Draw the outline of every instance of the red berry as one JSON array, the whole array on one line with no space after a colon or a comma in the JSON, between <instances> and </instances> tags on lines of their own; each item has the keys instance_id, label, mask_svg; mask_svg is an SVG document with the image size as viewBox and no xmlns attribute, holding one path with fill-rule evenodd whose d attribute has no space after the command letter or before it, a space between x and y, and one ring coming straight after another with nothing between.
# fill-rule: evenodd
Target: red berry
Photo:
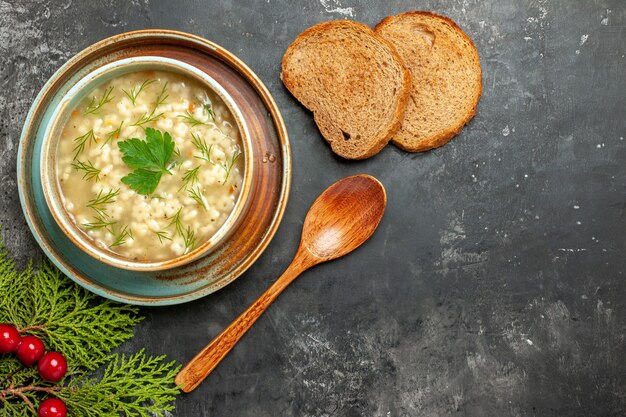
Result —
<instances>
[{"instance_id":1,"label":"red berry","mask_svg":"<svg viewBox=\"0 0 626 417\"><path fill-rule=\"evenodd\" d=\"M67 409L65 404L60 399L56 398L49 398L41 402L38 409L38 417L67 417Z\"/></svg>"},{"instance_id":2,"label":"red berry","mask_svg":"<svg viewBox=\"0 0 626 417\"><path fill-rule=\"evenodd\" d=\"M37 365L39 374L43 379L52 382L58 382L65 376L67 369L67 364L66 360L62 354L57 352L48 352L40 358Z\"/></svg>"},{"instance_id":3,"label":"red berry","mask_svg":"<svg viewBox=\"0 0 626 417\"><path fill-rule=\"evenodd\" d=\"M45 351L45 347L42 341L38 337L34 336L25 336L22 337L17 349L16 354L18 358L25 366L29 367L36 363L41 357Z\"/></svg>"},{"instance_id":4,"label":"red berry","mask_svg":"<svg viewBox=\"0 0 626 417\"><path fill-rule=\"evenodd\" d=\"M0 354L6 354L14 352L17 348L20 341L20 337L19 333L15 327L9 324L0 324Z\"/></svg>"}]
</instances>

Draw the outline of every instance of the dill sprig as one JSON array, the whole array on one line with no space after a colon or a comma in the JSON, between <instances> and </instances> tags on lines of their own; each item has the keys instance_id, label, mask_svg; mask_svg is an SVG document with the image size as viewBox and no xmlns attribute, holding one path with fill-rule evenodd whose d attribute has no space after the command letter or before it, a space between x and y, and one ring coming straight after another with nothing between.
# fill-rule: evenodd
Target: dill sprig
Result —
<instances>
[{"instance_id":1,"label":"dill sprig","mask_svg":"<svg viewBox=\"0 0 626 417\"><path fill-rule=\"evenodd\" d=\"M133 105L136 105L136 101L140 93L147 87L157 81L154 79L149 79L142 82L141 85L136 85L128 91L122 89L122 90L131 101Z\"/></svg>"},{"instance_id":2,"label":"dill sprig","mask_svg":"<svg viewBox=\"0 0 626 417\"><path fill-rule=\"evenodd\" d=\"M225 170L226 174L224 181L223 182L223 186L228 181L230 174L237 160L241 154L240 150L236 150L231 157L230 161L229 161L225 163L220 163L220 166Z\"/></svg>"},{"instance_id":3,"label":"dill sprig","mask_svg":"<svg viewBox=\"0 0 626 417\"><path fill-rule=\"evenodd\" d=\"M157 120L161 117L162 117L164 113L163 112L159 113L156 113L156 108L155 106L150 113L145 113L134 122L131 126L143 127L146 124L151 123Z\"/></svg>"},{"instance_id":4,"label":"dill sprig","mask_svg":"<svg viewBox=\"0 0 626 417\"><path fill-rule=\"evenodd\" d=\"M110 245L109 246L110 248L123 245L125 244L127 239L129 238L134 239L133 235L132 234L132 230L127 226L129 225L125 225L118 235L115 238L114 242Z\"/></svg>"},{"instance_id":5,"label":"dill sprig","mask_svg":"<svg viewBox=\"0 0 626 417\"><path fill-rule=\"evenodd\" d=\"M195 247L196 243L196 239L194 230L189 226L187 226L187 228L181 233L181 237L183 238L185 249L184 253L187 253L191 251Z\"/></svg>"},{"instance_id":6,"label":"dill sprig","mask_svg":"<svg viewBox=\"0 0 626 417\"><path fill-rule=\"evenodd\" d=\"M200 125L207 125L207 123L202 121L197 118L187 110L186 110L184 114L179 114L177 117L181 118L186 123L190 125L193 127Z\"/></svg>"},{"instance_id":7,"label":"dill sprig","mask_svg":"<svg viewBox=\"0 0 626 417\"><path fill-rule=\"evenodd\" d=\"M217 164L212 160L211 155L213 145L208 146L205 140L199 136L199 134L192 133L192 144L200 154L200 156L193 156L199 159L205 160L213 165ZM230 159L230 160L223 163L217 163L226 173L225 178L222 185L226 184L230 176L232 169L240 156L241 156L241 152L239 150L235 150Z\"/></svg>"},{"instance_id":8,"label":"dill sprig","mask_svg":"<svg viewBox=\"0 0 626 417\"><path fill-rule=\"evenodd\" d=\"M182 210L181 206L173 217L169 218L170 222L165 228L168 228L173 226L175 230L172 234L169 240L174 236L178 235L182 238L184 243L185 249L184 253L187 253L194 248L196 244L196 239L195 232L190 226L184 227L181 218Z\"/></svg>"},{"instance_id":9,"label":"dill sprig","mask_svg":"<svg viewBox=\"0 0 626 417\"><path fill-rule=\"evenodd\" d=\"M83 171L83 175L82 179L89 181L93 179L97 182L100 180L100 176L101 170L93 166L92 162L88 160L85 162L78 160L70 165L78 171Z\"/></svg>"},{"instance_id":10,"label":"dill sprig","mask_svg":"<svg viewBox=\"0 0 626 417\"><path fill-rule=\"evenodd\" d=\"M179 367L161 356L148 356L143 350L126 355L112 354L111 351L133 337L133 327L142 320L137 307L105 300L75 284L51 263L46 261L30 266L22 271L18 270L0 240L0 323L11 323L24 333L41 338L48 350L62 352L70 365L66 378L56 383L45 382L39 375L36 368L25 368L14 355L4 355L0 360L0 416L23 417L37 415L31 410L51 394L65 401L69 415L86 417L122 415L130 417L148 416L161 417L169 416L179 389L174 386L173 381Z\"/></svg>"},{"instance_id":11,"label":"dill sprig","mask_svg":"<svg viewBox=\"0 0 626 417\"><path fill-rule=\"evenodd\" d=\"M155 108L159 107L160 106L165 103L169 95L167 87L168 87L168 82L165 82L165 83L162 88L157 97L155 104Z\"/></svg>"},{"instance_id":12,"label":"dill sprig","mask_svg":"<svg viewBox=\"0 0 626 417\"><path fill-rule=\"evenodd\" d=\"M94 217L94 221L81 224L88 230L95 230L103 228L111 233L114 233L112 228L117 222L115 221L107 220L103 214L97 213Z\"/></svg>"},{"instance_id":13,"label":"dill sprig","mask_svg":"<svg viewBox=\"0 0 626 417\"><path fill-rule=\"evenodd\" d=\"M182 178L183 185L179 188L179 191L185 189L189 187L190 186L192 186L199 181L198 177L199 171L200 166L196 166L195 168L186 171Z\"/></svg>"},{"instance_id":14,"label":"dill sprig","mask_svg":"<svg viewBox=\"0 0 626 417\"><path fill-rule=\"evenodd\" d=\"M167 226L168 228L172 226L176 227L175 228L175 232L181 236L182 236L184 231L181 218L182 207L180 207L176 213L175 214L175 215L167 219L171 220L169 224Z\"/></svg>"},{"instance_id":15,"label":"dill sprig","mask_svg":"<svg viewBox=\"0 0 626 417\"><path fill-rule=\"evenodd\" d=\"M206 210L208 210L207 209L203 196L199 187L195 188L188 188L187 192L190 198L192 198L197 204L201 206Z\"/></svg>"},{"instance_id":16,"label":"dill sprig","mask_svg":"<svg viewBox=\"0 0 626 417\"><path fill-rule=\"evenodd\" d=\"M142 127L146 124L153 122L159 119L164 113L156 113L159 106L163 105L169 96L167 88L168 83L166 82L158 95L153 108L149 113L146 112L130 126L135 126Z\"/></svg>"},{"instance_id":17,"label":"dill sprig","mask_svg":"<svg viewBox=\"0 0 626 417\"><path fill-rule=\"evenodd\" d=\"M82 153L86 145L97 142L93 129L84 134L72 140L77 143L76 144L73 149L74 157L73 155L73 160L76 160L78 156Z\"/></svg>"},{"instance_id":18,"label":"dill sprig","mask_svg":"<svg viewBox=\"0 0 626 417\"><path fill-rule=\"evenodd\" d=\"M108 143L113 139L118 139L121 133L124 121L122 121L117 128L107 133L105 137L107 139L102 143L101 147Z\"/></svg>"},{"instance_id":19,"label":"dill sprig","mask_svg":"<svg viewBox=\"0 0 626 417\"><path fill-rule=\"evenodd\" d=\"M214 165L215 165L211 158L211 153L213 145L207 146L206 141L197 134L192 133L192 144L201 155L202 156L195 156L195 158L202 159Z\"/></svg>"},{"instance_id":20,"label":"dill sprig","mask_svg":"<svg viewBox=\"0 0 626 417\"><path fill-rule=\"evenodd\" d=\"M100 110L103 106L115 98L111 94L113 90L112 86L105 90L104 94L99 99L95 96L93 96L89 104L86 108L84 113L85 115L89 114L93 114Z\"/></svg>"},{"instance_id":21,"label":"dill sprig","mask_svg":"<svg viewBox=\"0 0 626 417\"><path fill-rule=\"evenodd\" d=\"M165 240L171 241L172 239L172 237L168 236L167 232L165 231L159 231L155 232L161 244L162 244L164 239Z\"/></svg>"},{"instance_id":22,"label":"dill sprig","mask_svg":"<svg viewBox=\"0 0 626 417\"><path fill-rule=\"evenodd\" d=\"M116 198L119 194L120 190L119 188L114 190L112 189L103 195L103 190L100 190L98 194L95 198L90 200L86 206L96 211L100 215L104 217L108 217L106 205L112 203L116 202Z\"/></svg>"},{"instance_id":23,"label":"dill sprig","mask_svg":"<svg viewBox=\"0 0 626 417\"><path fill-rule=\"evenodd\" d=\"M202 107L207 113L209 117L214 124L217 124L215 118L215 112L214 112L211 104L207 103L204 103Z\"/></svg>"},{"instance_id":24,"label":"dill sprig","mask_svg":"<svg viewBox=\"0 0 626 417\"><path fill-rule=\"evenodd\" d=\"M182 118L185 122L189 124L193 127L200 125L205 125L214 124L218 131L223 134L221 130L217 127L216 116L211 104L210 103L206 103L201 106L208 115L208 121L203 121L196 117L188 110L183 114L176 116Z\"/></svg>"}]
</instances>

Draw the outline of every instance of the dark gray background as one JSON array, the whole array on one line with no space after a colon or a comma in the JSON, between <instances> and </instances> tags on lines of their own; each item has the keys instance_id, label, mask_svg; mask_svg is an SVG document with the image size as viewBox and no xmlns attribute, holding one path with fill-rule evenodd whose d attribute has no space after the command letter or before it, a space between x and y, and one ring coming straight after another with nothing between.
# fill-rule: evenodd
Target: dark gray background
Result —
<instances>
[{"instance_id":1,"label":"dark gray background","mask_svg":"<svg viewBox=\"0 0 626 417\"><path fill-rule=\"evenodd\" d=\"M151 1L0 1L0 220L8 249L22 263L41 254L24 221L17 194L15 164L19 133L31 102L48 77L73 54L104 37L139 28L173 28L203 36L233 51L261 77L276 99L288 126L293 153L293 183L290 200L280 230L263 256L243 277L211 297L181 306L142 310L147 318L125 350L144 348L186 362L250 303L286 268L298 243L302 220L311 202L327 186L343 176L364 172L377 176L387 187L389 201L385 218L373 238L349 257L309 270L286 291L199 389L178 399L176 416L534 416L624 416L626 412L626 315L624 269L626 190L626 4L623 0L359 1L343 0ZM434 10L453 18L473 39L481 56L484 90L477 115L459 136L443 148L422 154L407 154L390 145L371 160L353 163L335 157L320 136L309 114L285 90L279 79L280 60L288 44L304 29L322 20L349 18L373 25L385 16L414 9Z\"/></svg>"}]
</instances>

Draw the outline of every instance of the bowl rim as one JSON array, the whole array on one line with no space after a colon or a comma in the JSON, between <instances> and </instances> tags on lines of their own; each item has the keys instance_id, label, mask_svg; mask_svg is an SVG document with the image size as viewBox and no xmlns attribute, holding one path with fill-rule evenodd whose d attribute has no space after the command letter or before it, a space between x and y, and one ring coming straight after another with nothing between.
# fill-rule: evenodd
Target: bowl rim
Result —
<instances>
[{"instance_id":1,"label":"bowl rim","mask_svg":"<svg viewBox=\"0 0 626 417\"><path fill-rule=\"evenodd\" d=\"M284 216L291 189L292 175L292 157L287 129L282 115L268 88L257 74L236 55L214 42L193 34L175 30L154 28L126 32L106 38L88 46L65 62L44 84L35 97L26 117L21 131L16 166L19 199L26 222L36 241L50 261L72 280L86 289L98 295L117 301L136 305L153 306L168 306L192 301L206 296L224 287L245 273L263 253L274 237ZM234 273L230 274L217 285L206 285L182 294L172 294L160 296L137 294L109 287L93 279L55 248L53 238L47 234L41 222L40 208L31 183L32 173L32 160L28 158L31 153L41 110L46 108L50 93L63 80L65 73L74 71L85 58L118 43L142 39L172 43L183 42L202 53L220 60L243 77L255 92L268 113L268 120L272 123L282 164L280 175L280 186L276 190L276 205L260 239Z\"/></svg>"},{"instance_id":2,"label":"bowl rim","mask_svg":"<svg viewBox=\"0 0 626 417\"><path fill-rule=\"evenodd\" d=\"M97 260L116 267L133 271L160 271L180 267L209 254L228 238L239 223L248 205L253 179L253 149L247 124L239 108L233 99L218 82L209 75L189 64L172 58L149 55L117 59L93 70L80 77L69 89L53 110L50 121L45 128L41 149L40 161L41 167L40 178L46 203L55 221L62 231L77 247ZM217 231L191 252L162 261L135 261L98 246L75 222L63 203L63 194L58 180L57 147L60 139L54 134L67 123L67 114L75 108L74 98L92 90L104 77L105 81L121 76L145 70L152 70L177 73L195 80L215 94L222 100L235 120L243 147L244 169L242 184L238 197L233 208ZM111 72L121 72L111 77Z\"/></svg>"}]
</instances>

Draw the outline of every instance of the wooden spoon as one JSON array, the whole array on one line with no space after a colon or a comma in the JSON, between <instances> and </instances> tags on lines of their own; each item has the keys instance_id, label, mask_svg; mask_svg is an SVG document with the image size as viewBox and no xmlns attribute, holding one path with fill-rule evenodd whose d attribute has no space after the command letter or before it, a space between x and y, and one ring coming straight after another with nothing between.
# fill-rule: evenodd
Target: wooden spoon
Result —
<instances>
[{"instance_id":1,"label":"wooden spoon","mask_svg":"<svg viewBox=\"0 0 626 417\"><path fill-rule=\"evenodd\" d=\"M380 222L386 205L386 194L383 185L376 179L368 175L355 175L341 180L333 184L316 199L305 218L300 245L293 260L285 272L246 310L190 361L176 376L175 382L185 392L189 392L196 388L227 354L244 334L287 286L304 271L317 264L344 256L358 247L370 237Z\"/></svg>"}]
</instances>

